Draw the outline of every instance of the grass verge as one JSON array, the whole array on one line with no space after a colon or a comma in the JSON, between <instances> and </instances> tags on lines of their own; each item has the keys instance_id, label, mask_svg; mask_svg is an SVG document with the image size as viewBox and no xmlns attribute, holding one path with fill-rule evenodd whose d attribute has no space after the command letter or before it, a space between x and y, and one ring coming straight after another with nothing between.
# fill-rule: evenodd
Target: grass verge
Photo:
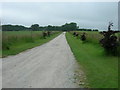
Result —
<instances>
[{"instance_id":1,"label":"grass verge","mask_svg":"<svg viewBox=\"0 0 120 90\"><path fill-rule=\"evenodd\" d=\"M13 43L15 44L11 46L9 50L3 50L2 53L2 57L5 57L11 55L15 55L19 53L28 49L30 49L37 46L41 45L51 40L60 34L60 32L56 33L52 35L50 36L52 37L48 37L45 39L41 38L43 39L37 38L39 39L34 40L34 42L21 42Z\"/></svg>"},{"instance_id":2,"label":"grass verge","mask_svg":"<svg viewBox=\"0 0 120 90\"><path fill-rule=\"evenodd\" d=\"M85 70L85 71L89 85L90 88L118 88L118 57L110 56L106 56L104 53L104 52L103 48L98 45L100 44L86 43L81 43L83 42L79 40L81 39L76 39L76 37L73 37L72 34L68 33L66 33L66 37L69 44L74 55L76 59Z\"/></svg>"}]
</instances>

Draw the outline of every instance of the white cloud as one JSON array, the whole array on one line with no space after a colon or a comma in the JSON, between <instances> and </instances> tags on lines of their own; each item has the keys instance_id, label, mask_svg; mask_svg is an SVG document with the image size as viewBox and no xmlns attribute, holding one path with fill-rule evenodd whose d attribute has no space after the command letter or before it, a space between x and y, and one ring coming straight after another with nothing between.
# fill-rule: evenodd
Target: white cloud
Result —
<instances>
[{"instance_id":1,"label":"white cloud","mask_svg":"<svg viewBox=\"0 0 120 90\"><path fill-rule=\"evenodd\" d=\"M107 26L108 22L112 20L114 24L114 25L113 29L117 29L118 15L117 9L118 9L117 3L113 2L105 2L101 3L89 2L85 3L81 2L77 3L77 2L72 3L68 2L54 3L50 2L42 3L44 2L25 3L26 2L18 3L14 3L10 2L12 3L2 3L2 5L3 23L5 24L9 23L14 24L22 24L28 26L29 26L32 24L37 23L41 25L61 25L67 22L73 22L73 21L77 23L80 27L89 28L97 28L102 30L107 28Z\"/></svg>"},{"instance_id":2,"label":"white cloud","mask_svg":"<svg viewBox=\"0 0 120 90\"><path fill-rule=\"evenodd\" d=\"M27 1L23 0L1 0L1 2L25 2L23 1L28 2L118 2L120 0L25 0Z\"/></svg>"}]
</instances>

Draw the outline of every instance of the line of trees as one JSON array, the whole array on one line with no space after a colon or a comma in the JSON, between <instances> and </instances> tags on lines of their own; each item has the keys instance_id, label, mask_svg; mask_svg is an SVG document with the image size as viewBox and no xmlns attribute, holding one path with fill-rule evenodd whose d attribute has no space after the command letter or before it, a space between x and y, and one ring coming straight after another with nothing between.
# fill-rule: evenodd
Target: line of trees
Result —
<instances>
[{"instance_id":1,"label":"line of trees","mask_svg":"<svg viewBox=\"0 0 120 90\"><path fill-rule=\"evenodd\" d=\"M20 25L2 25L1 28L2 26L2 31L27 31L31 30L36 31L97 31L99 30L85 29L79 29L79 26L78 28L77 23L71 22L72 23L67 23L63 25L59 26L54 26L50 25L46 26L39 26L39 24L34 24L29 27L27 27Z\"/></svg>"},{"instance_id":2,"label":"line of trees","mask_svg":"<svg viewBox=\"0 0 120 90\"><path fill-rule=\"evenodd\" d=\"M78 31L100 31L97 29L78 29Z\"/></svg>"},{"instance_id":3,"label":"line of trees","mask_svg":"<svg viewBox=\"0 0 120 90\"><path fill-rule=\"evenodd\" d=\"M2 31L22 31L30 29L26 27L21 25L2 25Z\"/></svg>"},{"instance_id":4,"label":"line of trees","mask_svg":"<svg viewBox=\"0 0 120 90\"><path fill-rule=\"evenodd\" d=\"M29 27L27 27L20 25L2 25L2 31L23 31L27 30L40 31L44 31L42 30L49 31L69 31L78 30L79 28L76 23L72 22L71 23L67 23L63 25L59 26L54 26L50 25L46 26L39 26L39 24L34 24Z\"/></svg>"}]
</instances>

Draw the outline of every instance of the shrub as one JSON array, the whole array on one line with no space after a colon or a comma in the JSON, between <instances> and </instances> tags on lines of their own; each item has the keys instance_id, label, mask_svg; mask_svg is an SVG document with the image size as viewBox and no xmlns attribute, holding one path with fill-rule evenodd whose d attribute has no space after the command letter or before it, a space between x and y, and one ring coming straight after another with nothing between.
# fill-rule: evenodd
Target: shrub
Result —
<instances>
[{"instance_id":1,"label":"shrub","mask_svg":"<svg viewBox=\"0 0 120 90\"><path fill-rule=\"evenodd\" d=\"M116 40L118 39L116 35L114 34L118 32L119 31L114 31L110 30L108 31L104 31L99 33L101 34L105 37L104 38L100 40L100 42L102 46L105 50L107 54L117 55L118 54L117 49L119 45L118 41Z\"/></svg>"}]
</instances>

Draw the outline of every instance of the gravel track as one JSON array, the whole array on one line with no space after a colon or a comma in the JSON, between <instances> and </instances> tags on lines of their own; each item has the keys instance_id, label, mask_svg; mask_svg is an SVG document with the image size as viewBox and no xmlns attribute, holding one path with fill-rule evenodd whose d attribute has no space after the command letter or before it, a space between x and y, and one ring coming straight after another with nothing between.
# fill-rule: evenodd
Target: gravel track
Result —
<instances>
[{"instance_id":1,"label":"gravel track","mask_svg":"<svg viewBox=\"0 0 120 90\"><path fill-rule=\"evenodd\" d=\"M14 56L9 56L5 58L2 59L2 87L5 88L78 88L79 86L75 81L74 79L75 71L78 67L78 66L74 57L67 42L65 37L65 33L62 33L57 37L49 42L40 46L30 49L19 54Z\"/></svg>"}]
</instances>

